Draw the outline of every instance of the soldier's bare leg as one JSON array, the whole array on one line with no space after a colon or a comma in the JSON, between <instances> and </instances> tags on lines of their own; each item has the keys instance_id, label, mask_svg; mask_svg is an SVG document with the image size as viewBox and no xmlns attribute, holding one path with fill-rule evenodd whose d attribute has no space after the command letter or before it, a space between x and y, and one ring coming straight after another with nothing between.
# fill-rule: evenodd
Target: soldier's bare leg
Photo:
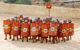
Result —
<instances>
[{"instance_id":1,"label":"soldier's bare leg","mask_svg":"<svg viewBox=\"0 0 80 50\"><path fill-rule=\"evenodd\" d=\"M65 43L65 37L62 37L62 39Z\"/></svg>"},{"instance_id":2,"label":"soldier's bare leg","mask_svg":"<svg viewBox=\"0 0 80 50\"><path fill-rule=\"evenodd\" d=\"M66 42L66 39L64 37L64 42Z\"/></svg>"},{"instance_id":3,"label":"soldier's bare leg","mask_svg":"<svg viewBox=\"0 0 80 50\"><path fill-rule=\"evenodd\" d=\"M56 43L58 43L58 37L56 35L55 38Z\"/></svg>"},{"instance_id":4,"label":"soldier's bare leg","mask_svg":"<svg viewBox=\"0 0 80 50\"><path fill-rule=\"evenodd\" d=\"M35 36L35 42L37 42L37 38L36 40L37 36Z\"/></svg>"},{"instance_id":5,"label":"soldier's bare leg","mask_svg":"<svg viewBox=\"0 0 80 50\"><path fill-rule=\"evenodd\" d=\"M62 37L62 41L64 41L64 37Z\"/></svg>"},{"instance_id":6,"label":"soldier's bare leg","mask_svg":"<svg viewBox=\"0 0 80 50\"><path fill-rule=\"evenodd\" d=\"M7 40L7 34L5 32L5 40Z\"/></svg>"},{"instance_id":7,"label":"soldier's bare leg","mask_svg":"<svg viewBox=\"0 0 80 50\"><path fill-rule=\"evenodd\" d=\"M24 42L24 37L22 37L22 42Z\"/></svg>"},{"instance_id":8,"label":"soldier's bare leg","mask_svg":"<svg viewBox=\"0 0 80 50\"><path fill-rule=\"evenodd\" d=\"M43 43L43 39L44 40L42 36L41 38L41 43Z\"/></svg>"},{"instance_id":9,"label":"soldier's bare leg","mask_svg":"<svg viewBox=\"0 0 80 50\"><path fill-rule=\"evenodd\" d=\"M70 37L70 41L72 39L71 35Z\"/></svg>"},{"instance_id":10,"label":"soldier's bare leg","mask_svg":"<svg viewBox=\"0 0 80 50\"><path fill-rule=\"evenodd\" d=\"M11 34L9 34L9 39L11 39Z\"/></svg>"},{"instance_id":11,"label":"soldier's bare leg","mask_svg":"<svg viewBox=\"0 0 80 50\"><path fill-rule=\"evenodd\" d=\"M52 42L53 43L55 44L55 37L53 37Z\"/></svg>"},{"instance_id":12,"label":"soldier's bare leg","mask_svg":"<svg viewBox=\"0 0 80 50\"><path fill-rule=\"evenodd\" d=\"M37 42L36 37L35 35L34 38L34 42Z\"/></svg>"},{"instance_id":13,"label":"soldier's bare leg","mask_svg":"<svg viewBox=\"0 0 80 50\"><path fill-rule=\"evenodd\" d=\"M28 42L28 37L26 37L26 41Z\"/></svg>"},{"instance_id":14,"label":"soldier's bare leg","mask_svg":"<svg viewBox=\"0 0 80 50\"><path fill-rule=\"evenodd\" d=\"M12 41L16 40L15 39L15 36L13 34L13 38Z\"/></svg>"},{"instance_id":15,"label":"soldier's bare leg","mask_svg":"<svg viewBox=\"0 0 80 50\"><path fill-rule=\"evenodd\" d=\"M51 36L49 36L49 42L51 42Z\"/></svg>"},{"instance_id":16,"label":"soldier's bare leg","mask_svg":"<svg viewBox=\"0 0 80 50\"><path fill-rule=\"evenodd\" d=\"M34 36L32 38L34 44L35 40L35 37Z\"/></svg>"},{"instance_id":17,"label":"soldier's bare leg","mask_svg":"<svg viewBox=\"0 0 80 50\"><path fill-rule=\"evenodd\" d=\"M40 39L39 34L38 37L37 41L41 40Z\"/></svg>"},{"instance_id":18,"label":"soldier's bare leg","mask_svg":"<svg viewBox=\"0 0 80 50\"><path fill-rule=\"evenodd\" d=\"M45 38L47 44L48 39L47 41L47 38Z\"/></svg>"},{"instance_id":19,"label":"soldier's bare leg","mask_svg":"<svg viewBox=\"0 0 80 50\"><path fill-rule=\"evenodd\" d=\"M68 41L69 40L69 36L66 36L66 40Z\"/></svg>"},{"instance_id":20,"label":"soldier's bare leg","mask_svg":"<svg viewBox=\"0 0 80 50\"><path fill-rule=\"evenodd\" d=\"M21 40L21 36L20 34L20 38Z\"/></svg>"},{"instance_id":21,"label":"soldier's bare leg","mask_svg":"<svg viewBox=\"0 0 80 50\"><path fill-rule=\"evenodd\" d=\"M60 37L58 37L57 41L59 44L60 40Z\"/></svg>"},{"instance_id":22,"label":"soldier's bare leg","mask_svg":"<svg viewBox=\"0 0 80 50\"><path fill-rule=\"evenodd\" d=\"M60 37L62 38L61 41L64 41L64 37Z\"/></svg>"},{"instance_id":23,"label":"soldier's bare leg","mask_svg":"<svg viewBox=\"0 0 80 50\"><path fill-rule=\"evenodd\" d=\"M33 43L38 41L37 40L37 38L36 40L37 36L33 36Z\"/></svg>"},{"instance_id":24,"label":"soldier's bare leg","mask_svg":"<svg viewBox=\"0 0 80 50\"><path fill-rule=\"evenodd\" d=\"M18 34L17 36L17 40L20 40L18 38Z\"/></svg>"},{"instance_id":25,"label":"soldier's bare leg","mask_svg":"<svg viewBox=\"0 0 80 50\"><path fill-rule=\"evenodd\" d=\"M29 40L31 40L32 39L30 35L29 38L30 36Z\"/></svg>"}]
</instances>

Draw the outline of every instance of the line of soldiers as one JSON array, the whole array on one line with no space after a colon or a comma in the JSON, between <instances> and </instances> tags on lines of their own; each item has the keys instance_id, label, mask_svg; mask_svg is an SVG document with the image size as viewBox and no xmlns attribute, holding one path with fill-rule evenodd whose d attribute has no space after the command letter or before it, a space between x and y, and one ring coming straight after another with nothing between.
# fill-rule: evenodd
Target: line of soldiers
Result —
<instances>
[{"instance_id":1,"label":"line of soldiers","mask_svg":"<svg viewBox=\"0 0 80 50\"><path fill-rule=\"evenodd\" d=\"M71 40L71 36L74 35L74 22L73 24L71 20L64 20L62 24L58 19L54 20L54 18L47 18L42 20L39 18L34 19L36 20L29 19L29 17L25 17L24 19L23 15L20 15L20 16L13 18L5 20L3 20L3 24L5 37L5 40L7 40L7 35L9 35L9 38L13 40L11 41L14 41L16 37L18 41L19 37L20 37L20 40L21 38L23 43L25 37L26 39L27 43L30 38L33 42L37 42L38 40L42 43L43 43L44 39L47 43L48 41L52 43L57 43L61 41L65 42L66 41Z\"/></svg>"}]
</instances>

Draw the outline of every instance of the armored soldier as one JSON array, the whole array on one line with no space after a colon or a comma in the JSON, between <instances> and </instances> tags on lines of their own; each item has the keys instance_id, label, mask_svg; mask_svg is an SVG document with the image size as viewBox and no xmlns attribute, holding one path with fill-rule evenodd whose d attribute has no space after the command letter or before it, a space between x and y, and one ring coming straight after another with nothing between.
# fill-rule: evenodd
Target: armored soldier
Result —
<instances>
[{"instance_id":1,"label":"armored soldier","mask_svg":"<svg viewBox=\"0 0 80 50\"><path fill-rule=\"evenodd\" d=\"M22 42L24 41L24 38L27 38L27 42L28 42L28 38L30 34L29 32L30 30L30 25L29 25L27 20L25 20L22 24L21 28L21 32Z\"/></svg>"},{"instance_id":2,"label":"armored soldier","mask_svg":"<svg viewBox=\"0 0 80 50\"><path fill-rule=\"evenodd\" d=\"M7 40L7 35L9 35L10 40L11 38L11 22L8 18L8 20L3 20L3 24L5 36L5 40Z\"/></svg>"},{"instance_id":3,"label":"armored soldier","mask_svg":"<svg viewBox=\"0 0 80 50\"><path fill-rule=\"evenodd\" d=\"M48 33L49 29L48 28L48 24L47 24L45 19L44 19L41 27L42 31L41 36L41 42L42 44L44 39L45 39L47 43Z\"/></svg>"},{"instance_id":4,"label":"armored soldier","mask_svg":"<svg viewBox=\"0 0 80 50\"><path fill-rule=\"evenodd\" d=\"M38 26L36 25L38 25L34 19L30 25L30 34L32 37L33 42L36 42L36 38L38 34Z\"/></svg>"},{"instance_id":5,"label":"armored soldier","mask_svg":"<svg viewBox=\"0 0 80 50\"><path fill-rule=\"evenodd\" d=\"M13 39L12 39L14 42L15 38L16 36L18 41L18 37L20 29L20 23L21 22L17 21L17 19L15 19L12 24L12 29L11 34L13 35Z\"/></svg>"}]
</instances>

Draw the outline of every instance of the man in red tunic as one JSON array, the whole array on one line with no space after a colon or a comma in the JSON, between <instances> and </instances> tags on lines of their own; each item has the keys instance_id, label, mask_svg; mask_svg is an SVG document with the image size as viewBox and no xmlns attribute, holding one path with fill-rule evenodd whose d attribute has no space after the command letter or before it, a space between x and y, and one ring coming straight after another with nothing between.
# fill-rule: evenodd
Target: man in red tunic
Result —
<instances>
[{"instance_id":1,"label":"man in red tunic","mask_svg":"<svg viewBox=\"0 0 80 50\"><path fill-rule=\"evenodd\" d=\"M9 35L10 40L11 38L11 21L9 20L3 20L3 24L5 36L5 40L7 40L7 35Z\"/></svg>"},{"instance_id":2,"label":"man in red tunic","mask_svg":"<svg viewBox=\"0 0 80 50\"><path fill-rule=\"evenodd\" d=\"M46 22L46 20L43 20L42 26L41 27L42 31L41 36L41 42L42 44L44 39L45 39L47 43L48 34L48 30L49 32L48 26Z\"/></svg>"},{"instance_id":3,"label":"man in red tunic","mask_svg":"<svg viewBox=\"0 0 80 50\"><path fill-rule=\"evenodd\" d=\"M58 23L55 21L51 21L50 23L49 34L49 38L50 36L49 40L54 43L57 42L57 38L58 30ZM52 41L51 39L52 36Z\"/></svg>"},{"instance_id":4,"label":"man in red tunic","mask_svg":"<svg viewBox=\"0 0 80 50\"><path fill-rule=\"evenodd\" d=\"M20 23L21 22L17 21L17 19L15 19L12 24L12 29L11 34L13 35L13 39L12 39L14 42L15 38L16 36L18 41L18 37L20 29Z\"/></svg>"},{"instance_id":5,"label":"man in red tunic","mask_svg":"<svg viewBox=\"0 0 80 50\"><path fill-rule=\"evenodd\" d=\"M69 39L67 40L71 39L69 40L73 39L70 37L74 35L74 22L73 24L71 20L69 20L68 27L69 27L68 32Z\"/></svg>"},{"instance_id":6,"label":"man in red tunic","mask_svg":"<svg viewBox=\"0 0 80 50\"><path fill-rule=\"evenodd\" d=\"M20 15L20 17L19 15L17 19L20 20L18 21L23 20L23 15Z\"/></svg>"},{"instance_id":7,"label":"man in red tunic","mask_svg":"<svg viewBox=\"0 0 80 50\"><path fill-rule=\"evenodd\" d=\"M66 39L64 38L66 38L68 34L67 29L67 21L65 19L64 22L60 27L61 32L60 33L61 38L62 36L62 41L64 41L64 43Z\"/></svg>"},{"instance_id":8,"label":"man in red tunic","mask_svg":"<svg viewBox=\"0 0 80 50\"><path fill-rule=\"evenodd\" d=\"M41 36L41 29L42 21L39 17L36 21L38 28L38 40L40 40Z\"/></svg>"},{"instance_id":9,"label":"man in red tunic","mask_svg":"<svg viewBox=\"0 0 80 50\"><path fill-rule=\"evenodd\" d=\"M24 38L27 38L27 42L28 42L28 38L30 34L29 33L30 29L30 25L29 25L27 20L26 20L22 23L21 30L22 42L24 41Z\"/></svg>"},{"instance_id":10,"label":"man in red tunic","mask_svg":"<svg viewBox=\"0 0 80 50\"><path fill-rule=\"evenodd\" d=\"M33 42L36 42L36 38L38 35L38 25L34 19L30 25L30 34L32 37Z\"/></svg>"}]
</instances>

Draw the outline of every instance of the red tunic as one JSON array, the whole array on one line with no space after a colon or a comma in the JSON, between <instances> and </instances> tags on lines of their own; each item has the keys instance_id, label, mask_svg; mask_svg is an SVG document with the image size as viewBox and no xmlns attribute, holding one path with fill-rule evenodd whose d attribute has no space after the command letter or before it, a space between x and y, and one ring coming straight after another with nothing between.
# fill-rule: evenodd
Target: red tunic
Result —
<instances>
[{"instance_id":1,"label":"red tunic","mask_svg":"<svg viewBox=\"0 0 80 50\"><path fill-rule=\"evenodd\" d=\"M19 35L20 26L20 22L16 21L14 21L12 25L12 35L16 35L15 36Z\"/></svg>"},{"instance_id":2,"label":"red tunic","mask_svg":"<svg viewBox=\"0 0 80 50\"><path fill-rule=\"evenodd\" d=\"M48 27L47 23L42 23L42 27L40 28L42 28L42 32L41 36L44 37L48 37Z\"/></svg>"},{"instance_id":3,"label":"red tunic","mask_svg":"<svg viewBox=\"0 0 80 50\"><path fill-rule=\"evenodd\" d=\"M38 24L36 22L32 22L30 26L30 30L31 36L37 36L38 34Z\"/></svg>"},{"instance_id":4,"label":"red tunic","mask_svg":"<svg viewBox=\"0 0 80 50\"><path fill-rule=\"evenodd\" d=\"M11 24L10 20L5 20L3 21L4 29L4 33L9 34L11 33Z\"/></svg>"},{"instance_id":5,"label":"red tunic","mask_svg":"<svg viewBox=\"0 0 80 50\"><path fill-rule=\"evenodd\" d=\"M29 35L29 24L27 23L22 23L21 30L21 36L24 37L28 37Z\"/></svg>"},{"instance_id":6,"label":"red tunic","mask_svg":"<svg viewBox=\"0 0 80 50\"><path fill-rule=\"evenodd\" d=\"M49 36L56 36L58 32L58 23L54 22L50 22L50 27L49 32Z\"/></svg>"},{"instance_id":7,"label":"red tunic","mask_svg":"<svg viewBox=\"0 0 80 50\"><path fill-rule=\"evenodd\" d=\"M65 35L66 37L68 33L67 30L68 27L66 26L68 26L67 23L63 23L60 27L61 33L60 31L60 35L65 37Z\"/></svg>"},{"instance_id":8,"label":"red tunic","mask_svg":"<svg viewBox=\"0 0 80 50\"><path fill-rule=\"evenodd\" d=\"M72 23L68 23L69 30L69 34L68 35L70 36L74 35L74 24Z\"/></svg>"},{"instance_id":9,"label":"red tunic","mask_svg":"<svg viewBox=\"0 0 80 50\"><path fill-rule=\"evenodd\" d=\"M41 34L41 28L42 22L43 21L39 20L35 23L37 23L38 29L39 34Z\"/></svg>"}]
</instances>

